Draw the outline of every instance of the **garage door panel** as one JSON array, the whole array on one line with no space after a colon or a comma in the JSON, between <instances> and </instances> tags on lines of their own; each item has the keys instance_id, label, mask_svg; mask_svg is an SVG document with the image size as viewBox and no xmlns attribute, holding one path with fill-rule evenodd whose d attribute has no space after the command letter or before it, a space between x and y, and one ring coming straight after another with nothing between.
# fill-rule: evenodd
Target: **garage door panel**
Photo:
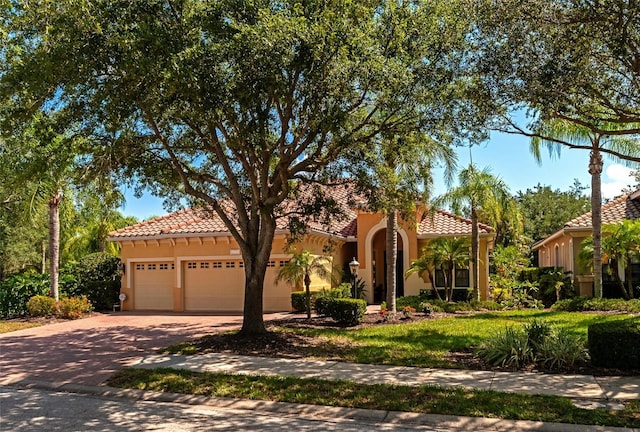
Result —
<instances>
[{"instance_id":1,"label":"garage door panel","mask_svg":"<svg viewBox=\"0 0 640 432\"><path fill-rule=\"evenodd\" d=\"M157 262L159 263L134 263L134 305L136 310L173 310L173 289L175 278L175 271L172 267L172 264Z\"/></svg>"},{"instance_id":2,"label":"garage door panel","mask_svg":"<svg viewBox=\"0 0 640 432\"><path fill-rule=\"evenodd\" d=\"M228 311L239 312L243 310L244 302L244 271L239 260L229 260L227 261L194 261L185 263L184 274L184 281L185 311Z\"/></svg>"},{"instance_id":3,"label":"garage door panel","mask_svg":"<svg viewBox=\"0 0 640 432\"><path fill-rule=\"evenodd\" d=\"M242 260L210 261L192 261L184 263L183 269L184 279L184 302L186 311L242 312L244 304L245 275ZM275 281L279 268L287 262L283 260L271 260L266 272L264 284L263 306L265 312L282 311L287 311L291 309L291 286L284 281L276 285Z\"/></svg>"}]
</instances>

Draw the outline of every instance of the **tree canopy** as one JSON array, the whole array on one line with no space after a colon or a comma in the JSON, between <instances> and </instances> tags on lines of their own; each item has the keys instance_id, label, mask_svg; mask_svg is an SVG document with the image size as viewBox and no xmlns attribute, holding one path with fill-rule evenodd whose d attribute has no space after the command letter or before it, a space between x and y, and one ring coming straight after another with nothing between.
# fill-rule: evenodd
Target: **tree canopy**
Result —
<instances>
[{"instance_id":1,"label":"tree canopy","mask_svg":"<svg viewBox=\"0 0 640 432\"><path fill-rule=\"evenodd\" d=\"M302 214L283 205L300 183L316 180L331 171L346 152L386 134L395 134L427 127L433 112L422 108L424 99L433 100L435 70L443 81L465 62L459 45L442 43L445 32L459 35L455 43L464 43L469 24L463 14L451 12L456 3L434 0L417 3L377 1L237 1L127 2L66 0L59 2L18 2L5 6L2 23L5 46L2 57L5 66L0 81L0 93L27 112L32 108L65 111L78 132L91 141L89 164L94 169L117 169L174 202L184 194L218 214L238 244L245 262L244 333L265 332L262 316L262 288L277 219ZM458 114L474 108L461 106Z\"/></svg>"},{"instance_id":2,"label":"tree canopy","mask_svg":"<svg viewBox=\"0 0 640 432\"><path fill-rule=\"evenodd\" d=\"M523 215L524 225L524 235L533 242L540 240L552 234L563 227L565 223L589 211L590 205L589 197L584 194L584 187L578 182L566 192L559 189L553 189L549 186L539 184L532 188L516 193L515 198L519 205Z\"/></svg>"}]
</instances>

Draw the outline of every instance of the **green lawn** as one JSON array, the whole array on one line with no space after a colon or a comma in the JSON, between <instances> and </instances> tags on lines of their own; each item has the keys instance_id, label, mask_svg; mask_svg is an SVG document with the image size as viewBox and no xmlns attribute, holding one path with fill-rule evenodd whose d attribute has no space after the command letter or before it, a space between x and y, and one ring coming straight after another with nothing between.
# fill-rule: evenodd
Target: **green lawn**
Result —
<instances>
[{"instance_id":1,"label":"green lawn","mask_svg":"<svg viewBox=\"0 0 640 432\"><path fill-rule=\"evenodd\" d=\"M36 327L43 324L35 322L19 321L12 321L0 320L0 333L6 333L15 331L27 328Z\"/></svg>"},{"instance_id":2,"label":"green lawn","mask_svg":"<svg viewBox=\"0 0 640 432\"><path fill-rule=\"evenodd\" d=\"M494 312L422 321L408 324L400 324L377 326L354 330L297 329L293 331L308 335L323 336L344 346L340 351L341 359L352 362L429 367L456 367L444 357L449 351L457 351L477 346L489 336L511 325L519 325L535 318L549 322L557 326L566 328L586 338L588 326L593 323L626 319L629 315L607 315L575 312L527 311Z\"/></svg>"},{"instance_id":3,"label":"green lawn","mask_svg":"<svg viewBox=\"0 0 640 432\"><path fill-rule=\"evenodd\" d=\"M359 408L511 419L596 425L640 427L640 401L629 402L623 411L588 410L576 408L568 398L553 396L538 396L431 386L414 387L393 385L367 385L344 381L332 381L286 377L273 377L199 373L181 370L163 369L125 369L110 379L107 384L116 387L210 396Z\"/></svg>"},{"instance_id":4,"label":"green lawn","mask_svg":"<svg viewBox=\"0 0 640 432\"><path fill-rule=\"evenodd\" d=\"M629 317L625 314L618 315L572 312L564 312L527 310L485 313L433 319L404 324L393 324L373 326L360 329L323 329L277 328L276 331L291 332L324 339L324 342L313 347L300 348L299 355L360 363L429 367L457 368L462 366L446 358L447 353L466 350L476 347L489 336L509 326L523 324L535 318L568 329L586 339L588 325L598 322L620 320ZM198 341L181 343L168 348L165 353L194 354L207 350L207 338L215 339L221 335L212 335Z\"/></svg>"},{"instance_id":5,"label":"green lawn","mask_svg":"<svg viewBox=\"0 0 640 432\"><path fill-rule=\"evenodd\" d=\"M293 378L199 373L166 369L147 370L127 369L114 376L109 382L111 386L201 395L373 409L525 420L613 426L640 427L640 401L627 402L623 411L587 410L576 408L568 398L553 396L540 396L428 386L365 385L351 382ZM533 310L484 313L426 320L403 324L378 325L359 329L306 329L283 327L274 330L286 335L290 331L324 341L311 347L295 347L299 355L363 363L402 365L428 367L460 367L446 358L446 353L475 347L488 337L508 326L523 324L535 318L569 330L586 339L587 327L593 323L626 319L629 315L540 311ZM170 347L166 352L191 354L205 352L215 346L207 342L218 337L235 339L228 334L208 336L199 340Z\"/></svg>"}]
</instances>

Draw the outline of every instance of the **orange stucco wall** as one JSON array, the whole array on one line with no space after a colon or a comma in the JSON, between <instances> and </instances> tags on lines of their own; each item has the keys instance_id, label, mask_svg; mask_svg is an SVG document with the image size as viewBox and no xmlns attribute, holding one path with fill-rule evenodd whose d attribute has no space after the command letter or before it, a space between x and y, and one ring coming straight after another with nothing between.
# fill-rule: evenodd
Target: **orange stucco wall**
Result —
<instances>
[{"instance_id":1,"label":"orange stucco wall","mask_svg":"<svg viewBox=\"0 0 640 432\"><path fill-rule=\"evenodd\" d=\"M205 307L218 311L241 312L243 307L244 285L244 275L242 257L237 243L229 236L196 236L174 239L121 241L121 258L126 267L121 291L127 297L123 305L123 310L148 309L157 308L172 311L198 310ZM337 240L330 242L326 236L310 234L295 246L296 250L309 249L313 254L330 256L334 267L341 269L354 257L360 262L358 275L365 283L367 301L372 303L374 299L374 284L384 283L384 261L386 222L384 215L363 212L358 215L357 226L357 238L349 241ZM264 308L265 312L291 310L290 293L303 287L294 287L284 282L274 283L278 268L288 261L290 254L286 252L287 240L284 235L277 235L274 241L271 257L272 262L267 270L264 288ZM407 270L413 260L417 259L420 249L428 240L419 240L415 230L410 224L399 221L399 246L403 253L403 271ZM481 237L480 290L485 299L488 291L488 238ZM419 275L414 274L404 281L404 295L418 295L420 289L429 287ZM331 287L331 283L314 275L310 287L316 291ZM195 299L196 294L203 297L203 304L199 304ZM374 275L372 264L376 262ZM189 281L185 284L188 275Z\"/></svg>"},{"instance_id":2,"label":"orange stucco wall","mask_svg":"<svg viewBox=\"0 0 640 432\"><path fill-rule=\"evenodd\" d=\"M127 266L122 281L121 292L127 296L123 304L123 310L140 309L140 305L136 305L136 297L140 303L144 299L152 308L155 303L147 297L141 297L142 287L137 294L135 290L145 278L149 290L162 290L161 286L167 286L172 293L172 300L168 308L164 302L158 307L175 311L185 311L185 299L188 294L185 289L185 280L188 270L194 270L189 273L191 287L206 285L211 287L211 292L216 292L219 307L215 310L234 312L241 312L244 289L244 272L241 268L242 257L237 243L230 237L191 237L185 238L154 240L121 241L121 260ZM264 311L281 311L290 309L290 293L297 289L284 282L274 284L278 269L291 255L285 252L286 238L279 236L274 240L272 252L273 267L267 269L264 287ZM295 249L308 249L318 255L322 254L326 240L316 236L307 236ZM332 282L321 279L316 275L312 280L311 289L330 288ZM221 265L217 272L206 272L199 268L189 269L190 262L197 268L205 262L209 271L215 265ZM153 267L153 271L158 272L161 264L167 264L167 269L160 275L151 277L150 263ZM135 269L138 267L146 268L145 272ZM224 301L225 297L232 298L229 302ZM226 268L228 262L234 268ZM340 244L337 249L341 250Z\"/></svg>"}]
</instances>

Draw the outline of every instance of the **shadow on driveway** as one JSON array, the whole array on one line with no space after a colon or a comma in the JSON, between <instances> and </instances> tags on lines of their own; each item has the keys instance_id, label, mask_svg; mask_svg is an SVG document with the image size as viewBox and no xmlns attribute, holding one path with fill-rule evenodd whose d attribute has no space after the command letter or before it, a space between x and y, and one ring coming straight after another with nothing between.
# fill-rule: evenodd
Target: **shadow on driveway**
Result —
<instances>
[{"instance_id":1,"label":"shadow on driveway","mask_svg":"<svg viewBox=\"0 0 640 432\"><path fill-rule=\"evenodd\" d=\"M77 384L94 385L100 384L116 371L133 363L142 356L153 353L172 344L215 332L239 328L243 316L160 314L125 313L98 315L83 319L27 329L0 335L0 382L6 383L29 379L53 382L72 382ZM282 314L265 315L266 321Z\"/></svg>"}]
</instances>

